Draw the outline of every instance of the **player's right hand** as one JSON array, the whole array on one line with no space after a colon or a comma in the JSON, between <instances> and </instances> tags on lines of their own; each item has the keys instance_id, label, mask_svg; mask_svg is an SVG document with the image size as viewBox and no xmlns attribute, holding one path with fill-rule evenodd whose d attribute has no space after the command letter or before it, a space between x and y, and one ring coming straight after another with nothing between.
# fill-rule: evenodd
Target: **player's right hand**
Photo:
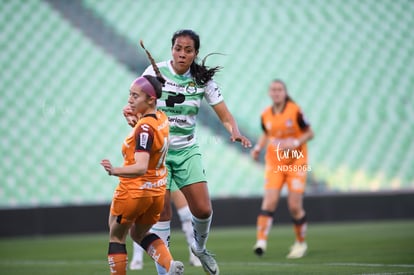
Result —
<instances>
[{"instance_id":1,"label":"player's right hand","mask_svg":"<svg viewBox=\"0 0 414 275\"><path fill-rule=\"evenodd\" d=\"M123 109L123 114L126 119L128 124L132 127L134 127L136 124L138 120L138 117L134 114L133 114L130 106L128 105L126 105Z\"/></svg>"}]
</instances>

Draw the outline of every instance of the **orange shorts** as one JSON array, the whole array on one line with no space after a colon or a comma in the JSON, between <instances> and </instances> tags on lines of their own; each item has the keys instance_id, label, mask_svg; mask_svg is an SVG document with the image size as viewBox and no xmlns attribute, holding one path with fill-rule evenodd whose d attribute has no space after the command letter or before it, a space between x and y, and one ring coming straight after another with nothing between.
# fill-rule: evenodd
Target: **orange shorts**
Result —
<instances>
[{"instance_id":1,"label":"orange shorts","mask_svg":"<svg viewBox=\"0 0 414 275\"><path fill-rule=\"evenodd\" d=\"M134 223L145 224L155 224L159 220L161 211L163 210L164 204L164 195L159 196L155 196L134 198L129 197L120 199L115 196L113 198L110 210L110 214L117 217L117 222L121 224L130 224Z\"/></svg>"},{"instance_id":2,"label":"orange shorts","mask_svg":"<svg viewBox=\"0 0 414 275\"><path fill-rule=\"evenodd\" d=\"M265 189L277 189L281 190L284 184L286 183L288 188L288 192L304 193L306 185L307 169L308 169L305 164L299 165L290 165L276 164L270 165L266 163L265 172Z\"/></svg>"}]
</instances>

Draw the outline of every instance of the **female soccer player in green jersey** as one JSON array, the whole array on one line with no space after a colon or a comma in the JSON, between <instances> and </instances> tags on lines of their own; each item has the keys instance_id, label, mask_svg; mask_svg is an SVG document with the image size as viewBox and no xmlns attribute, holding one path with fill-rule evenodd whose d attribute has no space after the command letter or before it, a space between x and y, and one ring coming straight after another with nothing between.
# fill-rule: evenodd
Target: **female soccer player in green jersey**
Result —
<instances>
[{"instance_id":1,"label":"female soccer player in green jersey","mask_svg":"<svg viewBox=\"0 0 414 275\"><path fill-rule=\"evenodd\" d=\"M195 136L196 119L203 97L213 109L222 123L229 133L231 142L239 141L243 147L251 147L251 141L241 134L234 118L228 109L218 86L213 79L214 74L218 71L219 67L209 68L204 65L204 59L201 64L195 63L200 47L200 38L194 31L185 29L174 33L172 39L172 60L165 61L157 63L160 72L155 72L151 65L142 74L156 75L160 73L166 81L163 88L162 96L157 102L157 107L166 113L169 118L170 126L170 143L166 162L168 170L168 176L167 189L171 189L176 185L185 196L192 214L192 221L194 229L194 241L190 248L200 260L207 274L219 274L219 268L212 254L205 249L213 213L207 185L207 181L201 159L201 154ZM153 226L152 231L161 237L168 244L170 232L170 221L172 216L169 191L167 192L163 214L159 222ZM123 112L131 126L137 119L131 116L126 107ZM163 274L162 270L158 269L159 274ZM148 52L147 53L153 62L152 58Z\"/></svg>"}]
</instances>

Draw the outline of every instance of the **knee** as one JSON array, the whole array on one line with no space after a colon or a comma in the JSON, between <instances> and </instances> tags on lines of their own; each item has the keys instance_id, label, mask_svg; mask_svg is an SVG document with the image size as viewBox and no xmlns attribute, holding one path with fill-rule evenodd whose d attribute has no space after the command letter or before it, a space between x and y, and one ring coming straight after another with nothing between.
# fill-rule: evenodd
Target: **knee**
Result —
<instances>
[{"instance_id":1,"label":"knee","mask_svg":"<svg viewBox=\"0 0 414 275\"><path fill-rule=\"evenodd\" d=\"M292 217L296 219L301 218L304 214L304 210L302 206L297 204L290 204L289 206L289 210Z\"/></svg>"},{"instance_id":2,"label":"knee","mask_svg":"<svg viewBox=\"0 0 414 275\"><path fill-rule=\"evenodd\" d=\"M274 212L276 210L277 202L269 201L263 201L261 206L261 210L270 212Z\"/></svg>"},{"instance_id":3,"label":"knee","mask_svg":"<svg viewBox=\"0 0 414 275\"><path fill-rule=\"evenodd\" d=\"M200 206L193 210L192 213L196 218L201 219L205 219L209 218L212 214L212 209L210 205L202 205L204 206Z\"/></svg>"},{"instance_id":4,"label":"knee","mask_svg":"<svg viewBox=\"0 0 414 275\"><path fill-rule=\"evenodd\" d=\"M298 211L299 207L300 209L300 205L299 201L290 199L287 200L288 207L290 212L294 212Z\"/></svg>"}]
</instances>

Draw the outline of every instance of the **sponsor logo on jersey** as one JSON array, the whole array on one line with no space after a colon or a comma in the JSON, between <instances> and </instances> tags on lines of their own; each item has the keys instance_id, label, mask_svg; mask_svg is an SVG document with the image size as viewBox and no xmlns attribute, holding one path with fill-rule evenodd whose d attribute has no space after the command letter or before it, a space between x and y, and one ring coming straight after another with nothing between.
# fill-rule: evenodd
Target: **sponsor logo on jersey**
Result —
<instances>
[{"instance_id":1,"label":"sponsor logo on jersey","mask_svg":"<svg viewBox=\"0 0 414 275\"><path fill-rule=\"evenodd\" d=\"M220 91L219 87L215 87L215 92L217 93L217 97L219 98L223 96L222 95Z\"/></svg>"},{"instance_id":2,"label":"sponsor logo on jersey","mask_svg":"<svg viewBox=\"0 0 414 275\"><path fill-rule=\"evenodd\" d=\"M144 132L140 133L140 146L143 148L147 148L148 139L149 135L147 132Z\"/></svg>"},{"instance_id":3,"label":"sponsor logo on jersey","mask_svg":"<svg viewBox=\"0 0 414 275\"><path fill-rule=\"evenodd\" d=\"M184 86L170 81L168 81L164 84L167 86L170 86L178 88L181 90L185 87Z\"/></svg>"},{"instance_id":4,"label":"sponsor logo on jersey","mask_svg":"<svg viewBox=\"0 0 414 275\"><path fill-rule=\"evenodd\" d=\"M142 130L147 131L149 130L149 125L145 124L143 124L140 126Z\"/></svg>"},{"instance_id":5,"label":"sponsor logo on jersey","mask_svg":"<svg viewBox=\"0 0 414 275\"><path fill-rule=\"evenodd\" d=\"M169 126L169 122L167 118L164 122L157 127L157 130L160 130L164 128Z\"/></svg>"},{"instance_id":6,"label":"sponsor logo on jersey","mask_svg":"<svg viewBox=\"0 0 414 275\"><path fill-rule=\"evenodd\" d=\"M169 118L169 122L174 123L172 122L181 123L187 123L187 119L174 117L169 117L168 120Z\"/></svg>"},{"instance_id":7,"label":"sponsor logo on jersey","mask_svg":"<svg viewBox=\"0 0 414 275\"><path fill-rule=\"evenodd\" d=\"M155 182L147 182L143 183L143 185L138 189L151 189L160 187L166 185L166 178L163 178Z\"/></svg>"}]
</instances>

